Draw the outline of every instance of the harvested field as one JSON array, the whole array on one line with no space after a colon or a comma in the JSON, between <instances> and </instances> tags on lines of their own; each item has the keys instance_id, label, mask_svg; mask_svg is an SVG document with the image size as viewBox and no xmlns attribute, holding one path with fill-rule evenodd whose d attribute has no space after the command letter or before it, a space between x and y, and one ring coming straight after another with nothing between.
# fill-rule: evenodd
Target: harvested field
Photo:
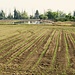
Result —
<instances>
[{"instance_id":1,"label":"harvested field","mask_svg":"<svg viewBox=\"0 0 75 75\"><path fill-rule=\"evenodd\" d=\"M0 75L75 75L75 27L58 26L40 25L0 25Z\"/></svg>"}]
</instances>

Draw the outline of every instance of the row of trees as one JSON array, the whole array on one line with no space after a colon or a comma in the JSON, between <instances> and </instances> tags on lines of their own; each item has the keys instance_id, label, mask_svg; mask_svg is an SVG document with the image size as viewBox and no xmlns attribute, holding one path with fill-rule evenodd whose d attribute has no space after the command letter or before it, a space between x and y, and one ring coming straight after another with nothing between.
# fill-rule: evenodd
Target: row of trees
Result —
<instances>
[{"instance_id":1,"label":"row of trees","mask_svg":"<svg viewBox=\"0 0 75 75\"><path fill-rule=\"evenodd\" d=\"M21 12L15 9L14 8L14 12L13 16L10 12L6 18L6 14L5 13L2 9L0 12L0 19L29 19L27 18L34 19L49 19L57 21L75 21L75 10L73 15L70 14L72 13L69 13L67 14L61 11L52 12L54 11L50 10L47 11L43 13L45 14L40 14L38 10L35 10L37 11L33 14L35 15L30 15L29 17L26 11L23 11Z\"/></svg>"},{"instance_id":2,"label":"row of trees","mask_svg":"<svg viewBox=\"0 0 75 75\"><path fill-rule=\"evenodd\" d=\"M51 19L55 21L75 21L75 12L74 10L73 15L70 13L67 14L61 11L58 11L54 12L50 10L49 10L43 14L42 14L38 17L41 19Z\"/></svg>"},{"instance_id":3,"label":"row of trees","mask_svg":"<svg viewBox=\"0 0 75 75\"><path fill-rule=\"evenodd\" d=\"M27 19L28 17L27 13L25 11L21 12L15 9L14 10L14 14L13 16L10 12L6 18L6 15L5 13L2 9L0 12L0 19Z\"/></svg>"}]
</instances>

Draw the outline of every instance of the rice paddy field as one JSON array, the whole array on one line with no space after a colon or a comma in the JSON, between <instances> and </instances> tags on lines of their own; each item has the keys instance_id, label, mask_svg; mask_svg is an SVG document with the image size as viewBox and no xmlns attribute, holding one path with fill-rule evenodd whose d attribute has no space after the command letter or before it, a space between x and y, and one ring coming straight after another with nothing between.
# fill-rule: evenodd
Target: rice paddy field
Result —
<instances>
[{"instance_id":1,"label":"rice paddy field","mask_svg":"<svg viewBox=\"0 0 75 75\"><path fill-rule=\"evenodd\" d=\"M42 25L0 25L0 75L75 75L75 27L65 26L58 26Z\"/></svg>"}]
</instances>

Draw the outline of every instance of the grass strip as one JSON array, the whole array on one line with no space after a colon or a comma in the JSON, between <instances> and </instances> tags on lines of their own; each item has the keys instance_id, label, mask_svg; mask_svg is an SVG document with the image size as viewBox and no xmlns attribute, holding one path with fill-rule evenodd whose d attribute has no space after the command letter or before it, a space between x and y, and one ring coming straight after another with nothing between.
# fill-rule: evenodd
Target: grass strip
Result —
<instances>
[{"instance_id":1,"label":"grass strip","mask_svg":"<svg viewBox=\"0 0 75 75\"><path fill-rule=\"evenodd\" d=\"M54 50L54 54L52 60L52 61L51 64L52 62L50 69L51 70L55 69L54 68L54 65L56 58L58 47L58 45L60 36L59 33L56 41L56 46Z\"/></svg>"},{"instance_id":2,"label":"grass strip","mask_svg":"<svg viewBox=\"0 0 75 75\"><path fill-rule=\"evenodd\" d=\"M67 64L67 68L71 67L70 66L70 61L69 53L68 49L69 51L68 46L67 40L67 36L68 35L64 34L64 38L66 47L66 52Z\"/></svg>"}]
</instances>

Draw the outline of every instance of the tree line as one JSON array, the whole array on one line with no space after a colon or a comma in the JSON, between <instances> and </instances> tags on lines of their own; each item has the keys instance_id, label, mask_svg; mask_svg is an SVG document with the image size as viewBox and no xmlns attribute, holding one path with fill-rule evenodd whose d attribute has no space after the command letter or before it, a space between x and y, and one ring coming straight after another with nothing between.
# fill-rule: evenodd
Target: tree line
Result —
<instances>
[{"instance_id":1,"label":"tree line","mask_svg":"<svg viewBox=\"0 0 75 75\"><path fill-rule=\"evenodd\" d=\"M44 14L39 13L39 11L37 9L34 14L35 15L29 15L28 17L28 13L25 11L20 12L19 10L15 9L14 8L14 12L13 16L10 12L6 17L6 13L2 10L0 12L0 20L5 19L41 19L46 20L50 19L56 21L75 21L75 12L74 10L73 15L70 13L67 14L62 11L56 11L48 10L45 12L44 13Z\"/></svg>"}]
</instances>

